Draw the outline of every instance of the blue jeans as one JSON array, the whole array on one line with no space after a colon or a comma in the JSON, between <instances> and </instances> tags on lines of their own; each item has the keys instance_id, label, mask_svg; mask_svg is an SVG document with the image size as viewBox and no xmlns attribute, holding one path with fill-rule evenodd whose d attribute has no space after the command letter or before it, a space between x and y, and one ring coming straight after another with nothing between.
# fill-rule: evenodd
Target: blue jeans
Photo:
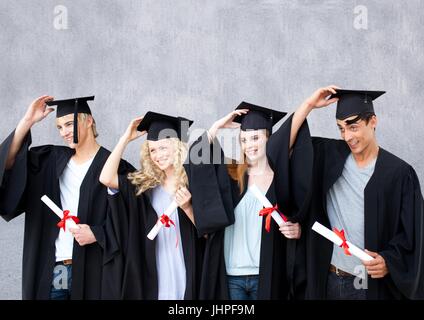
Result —
<instances>
[{"instance_id":1,"label":"blue jeans","mask_svg":"<svg viewBox=\"0 0 424 320\"><path fill-rule=\"evenodd\" d=\"M57 263L53 271L53 281L51 287L50 296L50 300L69 300L71 295L72 273L72 265L64 265L60 263Z\"/></svg>"},{"instance_id":2,"label":"blue jeans","mask_svg":"<svg viewBox=\"0 0 424 320\"><path fill-rule=\"evenodd\" d=\"M356 277L352 275L353 276L339 276L333 272L329 272L327 280L327 300L366 300L366 289L359 289L355 288L354 283Z\"/></svg>"},{"instance_id":3,"label":"blue jeans","mask_svg":"<svg viewBox=\"0 0 424 320\"><path fill-rule=\"evenodd\" d=\"M233 276L227 275L227 279L229 291L230 300L257 300L257 296L259 276L257 275L237 276Z\"/></svg>"}]
</instances>

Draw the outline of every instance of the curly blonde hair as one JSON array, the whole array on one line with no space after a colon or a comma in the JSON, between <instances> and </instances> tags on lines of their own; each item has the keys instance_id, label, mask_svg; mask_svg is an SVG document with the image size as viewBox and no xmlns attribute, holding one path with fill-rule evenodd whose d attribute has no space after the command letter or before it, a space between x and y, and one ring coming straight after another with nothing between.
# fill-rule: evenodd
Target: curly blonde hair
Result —
<instances>
[{"instance_id":1,"label":"curly blonde hair","mask_svg":"<svg viewBox=\"0 0 424 320\"><path fill-rule=\"evenodd\" d=\"M131 183L136 186L136 195L139 195L147 190L155 187L164 183L166 177L164 171L155 165L150 156L149 146L148 141L144 141L141 147L140 158L141 169L128 174L128 178ZM187 152L188 152L186 144L177 138L169 138L169 139L174 147L175 152L173 165L174 169L175 182L174 189L174 193L181 187L188 187L188 179L183 164L187 156Z\"/></svg>"}]
</instances>

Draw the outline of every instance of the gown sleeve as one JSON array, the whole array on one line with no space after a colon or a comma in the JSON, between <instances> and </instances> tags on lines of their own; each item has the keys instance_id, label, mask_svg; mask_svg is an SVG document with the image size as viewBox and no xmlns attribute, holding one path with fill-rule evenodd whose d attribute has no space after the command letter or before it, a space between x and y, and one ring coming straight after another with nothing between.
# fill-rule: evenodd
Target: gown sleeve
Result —
<instances>
[{"instance_id":1,"label":"gown sleeve","mask_svg":"<svg viewBox=\"0 0 424 320\"><path fill-rule=\"evenodd\" d=\"M293 118L293 113L269 139L267 145L267 154L270 165L274 172L274 181L278 207L288 218L291 222L297 222L302 223L306 219L310 193L312 188L313 148L308 126L307 121L303 123L298 132L294 145L290 148L290 141L291 129ZM286 258L287 277L289 284L289 298L303 299L306 284L305 249L304 237L298 240L293 240L287 239ZM302 229L306 226L302 225Z\"/></svg>"},{"instance_id":2,"label":"gown sleeve","mask_svg":"<svg viewBox=\"0 0 424 320\"><path fill-rule=\"evenodd\" d=\"M110 235L112 235L111 232L108 232L110 227L107 223L107 218L102 225L91 225L90 228L93 233L95 237L97 242L105 251L106 248L109 253L110 251L110 244L112 243L112 239L111 238L107 239L106 231ZM121 160L118 170L118 174L120 175L124 175L135 170L133 166L126 161L125 160ZM110 208L106 209L110 211ZM107 248L105 247L108 246Z\"/></svg>"},{"instance_id":3,"label":"gown sleeve","mask_svg":"<svg viewBox=\"0 0 424 320\"><path fill-rule=\"evenodd\" d=\"M21 147L16 156L13 166L8 170L5 169L7 157L15 134L14 130L2 143L0 147L0 215L7 221L9 221L26 211L27 205L27 194L26 190L30 179L44 179L37 175L42 169L51 153L53 146L47 145L29 149L31 142L31 132L25 137Z\"/></svg>"},{"instance_id":4,"label":"gown sleeve","mask_svg":"<svg viewBox=\"0 0 424 320\"><path fill-rule=\"evenodd\" d=\"M127 178L127 174L119 174L119 188L118 192L108 193L108 203L107 214L104 229L104 233L102 287L102 299L122 299L124 295L124 282L126 263L126 256L128 251L130 214L129 202L131 198L136 196L131 194L131 187Z\"/></svg>"},{"instance_id":5,"label":"gown sleeve","mask_svg":"<svg viewBox=\"0 0 424 320\"><path fill-rule=\"evenodd\" d=\"M119 188L116 192L108 193L108 209L104 232L104 264L108 263L111 260L119 253L124 254L127 247L128 239L129 217L129 204L131 200L135 198L135 189L130 184L127 178L127 174L118 174L119 184Z\"/></svg>"},{"instance_id":6,"label":"gown sleeve","mask_svg":"<svg viewBox=\"0 0 424 320\"><path fill-rule=\"evenodd\" d=\"M199 237L222 229L234 222L231 193L231 187L224 160L223 152L217 139L211 144L208 139L207 133L204 133L201 137L191 145L189 152L189 162L185 167L189 181L189 188L192 195L192 202L195 224Z\"/></svg>"},{"instance_id":7,"label":"gown sleeve","mask_svg":"<svg viewBox=\"0 0 424 320\"><path fill-rule=\"evenodd\" d=\"M397 289L401 291L403 295L410 299L424 299L424 274L423 270L424 248L424 222L423 199L418 178L413 168L409 166L406 173L403 174L402 181L402 198L399 216L399 221L396 234L389 243L388 248L379 253L384 259L388 268L390 277L393 281Z\"/></svg>"}]
</instances>

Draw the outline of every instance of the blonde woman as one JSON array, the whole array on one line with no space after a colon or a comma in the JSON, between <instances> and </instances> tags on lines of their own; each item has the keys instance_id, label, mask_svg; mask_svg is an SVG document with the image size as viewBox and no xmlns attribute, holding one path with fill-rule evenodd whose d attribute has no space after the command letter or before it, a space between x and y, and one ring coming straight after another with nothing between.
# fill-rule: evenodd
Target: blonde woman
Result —
<instances>
[{"instance_id":1,"label":"blonde woman","mask_svg":"<svg viewBox=\"0 0 424 320\"><path fill-rule=\"evenodd\" d=\"M111 284L112 298L133 299L154 299L167 300L196 299L197 293L199 267L202 256L202 238L198 238L196 232L187 175L183 165L187 155L187 145L181 141L192 121L182 118L149 112L144 117L133 119L101 171L100 181L109 188L111 193L117 192L109 198L112 207L108 236L112 247L116 245L119 259L112 259L112 265L118 268L118 276L106 280ZM128 143L147 134L147 139L141 146L140 169L125 175L117 175L118 164ZM154 241L147 239L146 235L159 220L164 224ZM179 206L169 217L164 215L165 210L174 199Z\"/></svg>"}]
</instances>

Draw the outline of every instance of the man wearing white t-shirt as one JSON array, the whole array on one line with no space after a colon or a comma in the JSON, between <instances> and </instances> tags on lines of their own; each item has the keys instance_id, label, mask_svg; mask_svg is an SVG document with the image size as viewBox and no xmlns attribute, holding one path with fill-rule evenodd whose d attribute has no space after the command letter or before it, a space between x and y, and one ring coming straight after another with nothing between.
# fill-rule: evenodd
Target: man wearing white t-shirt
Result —
<instances>
[{"instance_id":1,"label":"man wearing white t-shirt","mask_svg":"<svg viewBox=\"0 0 424 320\"><path fill-rule=\"evenodd\" d=\"M107 210L107 190L99 182L100 171L109 154L107 150L100 146L96 141L97 133L94 120L87 102L95 96L55 101L52 96L42 96L32 103L14 131L0 146L0 179L1 183L0 214L7 222L25 211L25 224L23 266L23 299L100 299L102 295L102 272L104 250L114 250L113 244L105 240L105 222ZM57 105L56 126L68 147L48 145L30 148L31 140L30 128L36 123L42 120L55 109L46 106ZM69 228L68 220L62 220L58 228L59 218L39 199L45 194L63 210L69 210L69 217L79 222L78 228ZM123 161L122 167L130 166Z\"/></svg>"}]
</instances>

